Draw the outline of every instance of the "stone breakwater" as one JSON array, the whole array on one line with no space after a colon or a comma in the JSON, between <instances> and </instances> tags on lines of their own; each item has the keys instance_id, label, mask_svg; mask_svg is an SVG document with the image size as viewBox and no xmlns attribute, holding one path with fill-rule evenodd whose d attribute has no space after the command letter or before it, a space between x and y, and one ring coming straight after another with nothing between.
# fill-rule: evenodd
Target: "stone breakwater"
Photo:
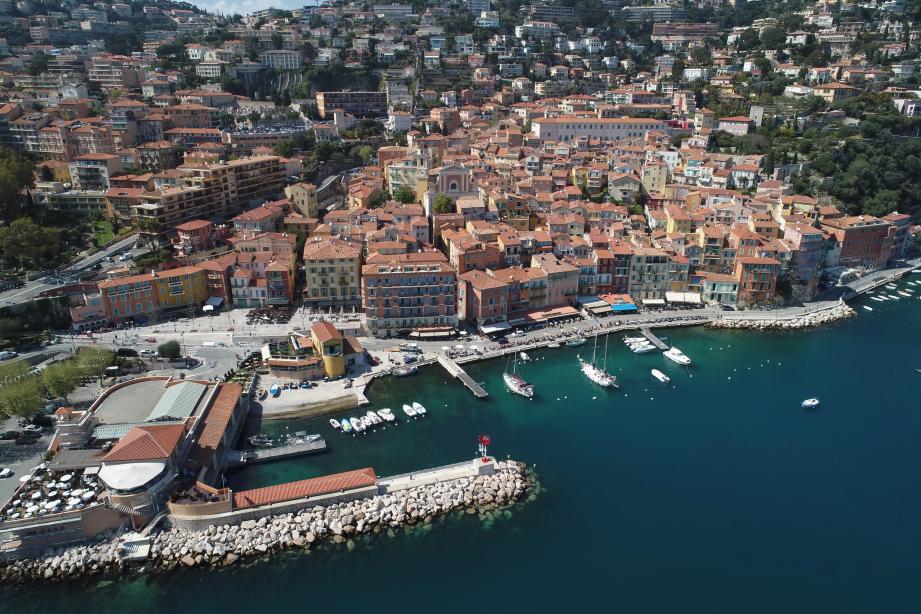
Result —
<instances>
[{"instance_id":1,"label":"stone breakwater","mask_svg":"<svg viewBox=\"0 0 921 614\"><path fill-rule=\"evenodd\" d=\"M238 525L218 525L199 531L176 528L163 530L152 537L149 559L139 562L147 572L190 567L227 567L244 559L295 548L308 549L321 542L346 543L360 534L376 533L418 523L429 523L438 516L451 512L479 513L488 520L495 510L526 497L530 500L536 497L534 476L521 464L511 461L498 463L494 474L460 478L325 507L317 506L297 512L245 521ZM40 558L15 561L0 569L0 580L11 582L34 580L63 580L103 574L114 574L139 569L138 561L130 563L120 559L117 539L100 543L50 551Z\"/></svg>"},{"instance_id":2,"label":"stone breakwater","mask_svg":"<svg viewBox=\"0 0 921 614\"><path fill-rule=\"evenodd\" d=\"M760 318L747 319L743 318L723 319L716 320L710 323L711 328L732 329L773 330L799 329L820 326L835 321L851 317L857 314L854 309L842 303L834 307L794 317L770 319Z\"/></svg>"}]
</instances>

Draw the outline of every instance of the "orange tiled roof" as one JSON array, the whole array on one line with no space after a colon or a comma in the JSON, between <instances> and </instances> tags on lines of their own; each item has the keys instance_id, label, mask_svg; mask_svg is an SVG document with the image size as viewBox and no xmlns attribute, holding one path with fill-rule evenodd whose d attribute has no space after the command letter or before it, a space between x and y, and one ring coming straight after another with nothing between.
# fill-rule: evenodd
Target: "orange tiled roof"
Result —
<instances>
[{"instance_id":1,"label":"orange tiled roof","mask_svg":"<svg viewBox=\"0 0 921 614\"><path fill-rule=\"evenodd\" d=\"M273 503L373 486L377 485L377 477L372 467L325 476L234 493L233 503L235 509L264 505Z\"/></svg>"},{"instance_id":2,"label":"orange tiled roof","mask_svg":"<svg viewBox=\"0 0 921 614\"><path fill-rule=\"evenodd\" d=\"M171 456L182 437L185 430L185 424L170 424L133 427L103 458L103 462L131 462L166 459Z\"/></svg>"},{"instance_id":3,"label":"orange tiled roof","mask_svg":"<svg viewBox=\"0 0 921 614\"><path fill-rule=\"evenodd\" d=\"M217 449L242 392L242 388L239 384L229 383L222 383L217 396L212 404L211 408L204 419L204 425L196 443L202 448Z\"/></svg>"}]
</instances>

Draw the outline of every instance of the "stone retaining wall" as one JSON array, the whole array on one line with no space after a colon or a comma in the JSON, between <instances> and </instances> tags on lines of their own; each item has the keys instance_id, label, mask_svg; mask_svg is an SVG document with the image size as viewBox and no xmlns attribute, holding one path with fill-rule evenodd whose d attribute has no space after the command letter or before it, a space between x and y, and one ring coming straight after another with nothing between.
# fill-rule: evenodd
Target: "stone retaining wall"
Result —
<instances>
[{"instance_id":1,"label":"stone retaining wall","mask_svg":"<svg viewBox=\"0 0 921 614\"><path fill-rule=\"evenodd\" d=\"M230 566L243 559L294 548L308 549L323 541L343 543L358 535L379 532L417 523L428 523L438 516L454 511L490 516L499 507L506 506L526 496L530 500L536 497L533 477L522 464L510 461L496 463L496 473L450 480L357 500L256 519L245 520L238 525L209 526L201 530L171 528L152 535L149 557L142 562L147 573L185 567L219 567ZM0 580L13 582L76 579L91 575L132 571L137 564L121 560L119 542L111 540L91 545L47 551L43 557L13 562L0 569Z\"/></svg>"},{"instance_id":2,"label":"stone retaining wall","mask_svg":"<svg viewBox=\"0 0 921 614\"><path fill-rule=\"evenodd\" d=\"M833 307L797 316L780 317L772 319L761 317L749 319L743 318L728 318L716 320L710 323L710 327L722 329L778 330L786 330L807 328L819 326L842 319L853 317L857 313L846 304L842 302Z\"/></svg>"}]
</instances>

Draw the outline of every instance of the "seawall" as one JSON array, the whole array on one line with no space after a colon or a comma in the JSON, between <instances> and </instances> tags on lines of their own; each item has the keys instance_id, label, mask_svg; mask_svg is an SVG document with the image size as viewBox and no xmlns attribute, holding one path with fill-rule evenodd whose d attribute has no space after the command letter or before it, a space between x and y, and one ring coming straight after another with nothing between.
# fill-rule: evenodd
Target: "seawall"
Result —
<instances>
[{"instance_id":1,"label":"seawall","mask_svg":"<svg viewBox=\"0 0 921 614\"><path fill-rule=\"evenodd\" d=\"M437 517L452 512L487 515L526 497L534 498L534 477L523 464L512 461L491 461L492 472L457 477L456 465L423 471L420 476L443 470L450 479L426 481L416 487L408 475L382 479L381 487L374 496L324 506L315 505L296 511L245 520L236 524L212 525L199 530L176 527L163 530L150 537L148 557L133 562L125 558L125 547L119 540L50 551L40 558L15 561L0 569L0 580L14 582L37 580L74 580L93 575L124 573L138 570L141 563L145 572L170 570L187 567L226 567L243 560L289 549L309 549L323 542L344 543L359 535L384 531L419 523L430 523Z\"/></svg>"}]
</instances>

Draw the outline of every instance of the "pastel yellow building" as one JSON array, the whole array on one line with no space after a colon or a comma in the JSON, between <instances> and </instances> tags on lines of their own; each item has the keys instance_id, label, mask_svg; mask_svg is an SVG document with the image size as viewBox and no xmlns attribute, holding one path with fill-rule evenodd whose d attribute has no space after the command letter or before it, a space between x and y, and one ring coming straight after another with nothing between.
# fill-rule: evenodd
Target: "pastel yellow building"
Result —
<instances>
[{"instance_id":1,"label":"pastel yellow building","mask_svg":"<svg viewBox=\"0 0 921 614\"><path fill-rule=\"evenodd\" d=\"M315 352L321 357L326 375L332 378L341 376L345 374L345 353L342 335L331 323L321 322L314 325L311 329L311 336Z\"/></svg>"},{"instance_id":2,"label":"pastel yellow building","mask_svg":"<svg viewBox=\"0 0 921 614\"><path fill-rule=\"evenodd\" d=\"M157 287L158 304L161 310L185 306L196 306L202 304L207 298L207 286L205 273L202 268L195 266L188 266L154 273L154 282Z\"/></svg>"}]
</instances>

